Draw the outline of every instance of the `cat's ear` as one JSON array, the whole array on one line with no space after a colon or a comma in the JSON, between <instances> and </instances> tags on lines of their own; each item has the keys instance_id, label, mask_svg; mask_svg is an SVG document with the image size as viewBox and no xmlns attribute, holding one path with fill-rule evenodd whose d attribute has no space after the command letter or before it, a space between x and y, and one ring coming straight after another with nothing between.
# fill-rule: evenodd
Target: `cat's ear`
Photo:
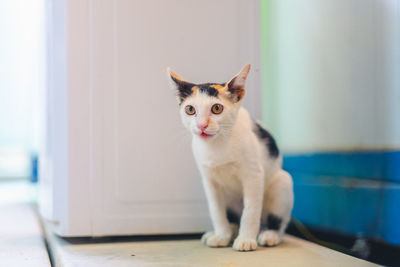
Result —
<instances>
[{"instance_id":1,"label":"cat's ear","mask_svg":"<svg viewBox=\"0 0 400 267\"><path fill-rule=\"evenodd\" d=\"M243 99L243 98L245 94L245 85L248 74L250 70L250 64L248 64L244 66L240 72L227 83L227 91L229 96L233 102L238 102Z\"/></svg>"},{"instance_id":2,"label":"cat's ear","mask_svg":"<svg viewBox=\"0 0 400 267\"><path fill-rule=\"evenodd\" d=\"M177 74L168 67L167 69L168 75L170 79L171 86L176 90L178 95L178 99L180 103L184 101L184 99L191 95L193 92L192 87L193 89L194 84L187 81L183 78Z\"/></svg>"}]
</instances>

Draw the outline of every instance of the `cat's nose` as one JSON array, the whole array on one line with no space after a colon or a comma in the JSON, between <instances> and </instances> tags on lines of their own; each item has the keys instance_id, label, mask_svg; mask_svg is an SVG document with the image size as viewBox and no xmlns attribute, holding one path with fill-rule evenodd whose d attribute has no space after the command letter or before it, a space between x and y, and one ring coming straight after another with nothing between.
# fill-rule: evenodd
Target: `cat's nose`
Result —
<instances>
[{"instance_id":1,"label":"cat's nose","mask_svg":"<svg viewBox=\"0 0 400 267\"><path fill-rule=\"evenodd\" d=\"M205 131L205 130L208 126L208 124L198 124L198 126L197 126L201 131Z\"/></svg>"}]
</instances>

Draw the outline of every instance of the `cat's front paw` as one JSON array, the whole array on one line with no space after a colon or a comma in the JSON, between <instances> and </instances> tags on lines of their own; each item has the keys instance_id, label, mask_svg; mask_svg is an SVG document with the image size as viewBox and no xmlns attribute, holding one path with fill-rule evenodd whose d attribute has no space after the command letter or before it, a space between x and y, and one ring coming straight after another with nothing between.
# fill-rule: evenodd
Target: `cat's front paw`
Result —
<instances>
[{"instance_id":1,"label":"cat's front paw","mask_svg":"<svg viewBox=\"0 0 400 267\"><path fill-rule=\"evenodd\" d=\"M242 237L238 236L240 237L236 238L233 244L233 249L239 251L251 251L256 250L257 246L257 243L255 239Z\"/></svg>"},{"instance_id":2,"label":"cat's front paw","mask_svg":"<svg viewBox=\"0 0 400 267\"><path fill-rule=\"evenodd\" d=\"M258 237L258 241L259 245L264 246L275 246L279 244L282 240L281 236L278 231L270 230L265 230L261 232Z\"/></svg>"},{"instance_id":3,"label":"cat's front paw","mask_svg":"<svg viewBox=\"0 0 400 267\"><path fill-rule=\"evenodd\" d=\"M207 232L202 236L201 241L202 243L210 247L224 247L228 246L231 240L231 235L218 235L213 232Z\"/></svg>"}]
</instances>

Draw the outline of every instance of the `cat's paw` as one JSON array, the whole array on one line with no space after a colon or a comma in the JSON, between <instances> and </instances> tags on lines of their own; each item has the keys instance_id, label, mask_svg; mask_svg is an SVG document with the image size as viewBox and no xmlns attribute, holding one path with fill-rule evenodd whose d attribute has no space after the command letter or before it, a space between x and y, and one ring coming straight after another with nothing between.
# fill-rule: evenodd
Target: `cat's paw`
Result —
<instances>
[{"instance_id":1,"label":"cat's paw","mask_svg":"<svg viewBox=\"0 0 400 267\"><path fill-rule=\"evenodd\" d=\"M261 246L275 246L281 243L282 239L278 231L270 230L263 230L258 236L258 244Z\"/></svg>"},{"instance_id":2,"label":"cat's paw","mask_svg":"<svg viewBox=\"0 0 400 267\"><path fill-rule=\"evenodd\" d=\"M251 251L256 250L257 246L257 244L256 240L251 238L246 238L238 236L240 237L236 238L233 244L233 249L239 251Z\"/></svg>"},{"instance_id":3,"label":"cat's paw","mask_svg":"<svg viewBox=\"0 0 400 267\"><path fill-rule=\"evenodd\" d=\"M202 243L210 247L224 247L228 246L231 240L231 235L217 235L213 232L207 232L202 236L201 241Z\"/></svg>"}]
</instances>

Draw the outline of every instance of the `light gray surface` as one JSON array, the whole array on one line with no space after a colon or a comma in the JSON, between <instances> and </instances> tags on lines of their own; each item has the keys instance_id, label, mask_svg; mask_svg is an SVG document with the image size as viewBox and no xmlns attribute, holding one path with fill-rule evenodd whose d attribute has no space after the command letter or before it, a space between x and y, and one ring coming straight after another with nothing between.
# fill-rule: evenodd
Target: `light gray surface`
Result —
<instances>
[{"instance_id":1,"label":"light gray surface","mask_svg":"<svg viewBox=\"0 0 400 267\"><path fill-rule=\"evenodd\" d=\"M89 267L94 266L137 266L156 267L169 266L224 266L228 267L241 266L249 266L253 267L262 266L357 266L376 266L367 262L311 243L291 236L286 236L284 243L277 247L270 248L262 247L253 252L240 252L234 251L230 248L209 248L201 244L199 240L144 241L106 242L90 242L89 238L85 242L80 239L73 244L51 233L50 226L47 226L48 239L52 252L55 265L64 267L81 266Z\"/></svg>"},{"instance_id":2,"label":"light gray surface","mask_svg":"<svg viewBox=\"0 0 400 267\"><path fill-rule=\"evenodd\" d=\"M122 242L118 242L114 239L105 239L112 242L98 242L94 242L90 239L75 239L74 243L67 241L52 234L51 225L47 224L46 231L55 266L73 267L108 266L194 266L249 266L253 267L262 266L375 266L370 263L355 258L290 236L286 236L284 243L278 247L270 248L260 248L253 252L242 253L234 251L230 248L224 248L214 249L203 246L199 240L142 241L138 241L133 238L117 238ZM50 266L49 260L36 214L34 205L32 201L35 197L35 188L24 182L0 183L0 247L0 266L28 266L35 267Z\"/></svg>"},{"instance_id":3,"label":"light gray surface","mask_svg":"<svg viewBox=\"0 0 400 267\"><path fill-rule=\"evenodd\" d=\"M34 205L31 201L35 190L27 182L1 182L0 187L0 266L9 266L16 267L20 266L43 267L49 267L50 263L49 259L42 235L41 229L36 214Z\"/></svg>"}]
</instances>

